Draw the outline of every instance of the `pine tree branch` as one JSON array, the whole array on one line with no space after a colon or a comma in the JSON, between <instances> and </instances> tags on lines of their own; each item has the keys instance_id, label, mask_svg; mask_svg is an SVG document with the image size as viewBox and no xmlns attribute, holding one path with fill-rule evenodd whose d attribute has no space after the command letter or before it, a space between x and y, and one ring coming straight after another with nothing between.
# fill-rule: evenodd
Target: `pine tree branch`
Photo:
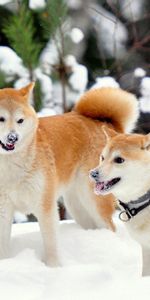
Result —
<instances>
[{"instance_id":1,"label":"pine tree branch","mask_svg":"<svg viewBox=\"0 0 150 300\"><path fill-rule=\"evenodd\" d=\"M5 22L3 31L7 37L9 41L11 46L22 59L24 63L24 64L27 68L31 69L37 65L40 51L41 47L40 43L35 40L35 31L31 11L29 11L24 3L20 6L20 7L19 11L8 19L7 23Z\"/></svg>"}]
</instances>

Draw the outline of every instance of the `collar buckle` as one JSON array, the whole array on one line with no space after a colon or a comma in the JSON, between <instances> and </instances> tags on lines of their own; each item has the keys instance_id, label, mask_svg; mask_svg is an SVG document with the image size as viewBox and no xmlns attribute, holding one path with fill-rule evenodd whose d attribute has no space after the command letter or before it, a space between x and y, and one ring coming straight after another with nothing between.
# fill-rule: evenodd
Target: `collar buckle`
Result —
<instances>
[{"instance_id":1,"label":"collar buckle","mask_svg":"<svg viewBox=\"0 0 150 300\"><path fill-rule=\"evenodd\" d=\"M150 205L150 189L148 192L141 197L134 201L130 201L129 203L125 203L120 200L119 201L119 205L123 208L123 212L122 210L119 215L119 219L124 222L128 222L129 220L135 216L144 209Z\"/></svg>"},{"instance_id":2,"label":"collar buckle","mask_svg":"<svg viewBox=\"0 0 150 300\"><path fill-rule=\"evenodd\" d=\"M124 210L120 212L119 215L119 219L124 222L128 222L131 218L130 214L125 210Z\"/></svg>"}]
</instances>

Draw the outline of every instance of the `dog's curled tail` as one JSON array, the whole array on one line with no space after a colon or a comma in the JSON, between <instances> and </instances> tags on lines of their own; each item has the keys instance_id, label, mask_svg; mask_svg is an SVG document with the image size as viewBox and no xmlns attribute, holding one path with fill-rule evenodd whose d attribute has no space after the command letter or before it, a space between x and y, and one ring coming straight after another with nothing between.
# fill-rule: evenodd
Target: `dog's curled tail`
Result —
<instances>
[{"instance_id":1,"label":"dog's curled tail","mask_svg":"<svg viewBox=\"0 0 150 300\"><path fill-rule=\"evenodd\" d=\"M118 131L128 133L132 131L134 127L139 115L138 102L134 95L123 90L118 88L100 88L98 89L92 89L88 91L82 96L79 101L75 106L74 110L78 113L87 117L112 123Z\"/></svg>"}]
</instances>

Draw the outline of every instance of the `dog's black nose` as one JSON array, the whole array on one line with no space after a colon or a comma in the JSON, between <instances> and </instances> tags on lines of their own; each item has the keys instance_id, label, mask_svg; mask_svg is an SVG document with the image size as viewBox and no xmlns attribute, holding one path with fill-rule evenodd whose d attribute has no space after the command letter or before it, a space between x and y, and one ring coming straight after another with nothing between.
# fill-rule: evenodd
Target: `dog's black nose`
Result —
<instances>
[{"instance_id":1,"label":"dog's black nose","mask_svg":"<svg viewBox=\"0 0 150 300\"><path fill-rule=\"evenodd\" d=\"M7 136L7 141L8 143L13 144L17 141L18 141L18 137L17 133L13 132L10 132Z\"/></svg>"},{"instance_id":2,"label":"dog's black nose","mask_svg":"<svg viewBox=\"0 0 150 300\"><path fill-rule=\"evenodd\" d=\"M94 169L90 171L90 177L96 181L100 180L99 179L99 173L98 169Z\"/></svg>"}]
</instances>

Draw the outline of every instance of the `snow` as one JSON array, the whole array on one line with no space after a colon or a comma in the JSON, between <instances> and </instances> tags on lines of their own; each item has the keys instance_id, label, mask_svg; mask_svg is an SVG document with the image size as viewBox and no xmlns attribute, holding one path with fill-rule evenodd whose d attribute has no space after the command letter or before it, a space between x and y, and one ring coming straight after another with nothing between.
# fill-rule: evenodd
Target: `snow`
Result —
<instances>
[{"instance_id":1,"label":"snow","mask_svg":"<svg viewBox=\"0 0 150 300\"><path fill-rule=\"evenodd\" d=\"M0 0L0 5L4 5L12 1L8 0Z\"/></svg>"},{"instance_id":2,"label":"snow","mask_svg":"<svg viewBox=\"0 0 150 300\"><path fill-rule=\"evenodd\" d=\"M100 50L100 53L103 52L103 56L106 57L112 57L121 58L125 55L126 51L126 45L128 38L128 32L124 24L111 13L109 12L99 5L95 5L94 4L93 9L95 9L97 13L93 12L93 10L91 10L94 28L97 35L98 42L98 46Z\"/></svg>"},{"instance_id":3,"label":"snow","mask_svg":"<svg viewBox=\"0 0 150 300\"><path fill-rule=\"evenodd\" d=\"M60 106L62 106L62 102L54 111L55 102L58 102L58 98L53 97L55 93L54 88L55 84L50 77L53 70L53 67L59 63L58 50L60 46L60 41L57 35L57 46L56 41L52 40L50 41L42 52L40 56L39 63L38 67L32 71L32 77L34 81L38 80L40 82L40 86L42 98L42 102L44 109L49 109L49 112L42 111L40 115L52 115L56 114L56 112L60 113ZM30 73L28 69L24 67L22 60L10 47L0 46L0 70L5 74L7 82L14 80L14 87L19 89L25 86L30 83L31 79ZM87 85L88 79L88 75L87 68L77 62L75 56L69 55L64 58L66 65L70 71L68 82L69 86L65 88L69 91L67 92L69 107L74 103L85 90ZM83 34L81 30L77 28L73 28L74 32L72 34L78 43L83 38ZM62 98L62 91L59 96L60 102Z\"/></svg>"},{"instance_id":4,"label":"snow","mask_svg":"<svg viewBox=\"0 0 150 300\"><path fill-rule=\"evenodd\" d=\"M141 82L141 87L140 89L142 97L140 97L140 108L142 112L150 112L150 77L144 77Z\"/></svg>"},{"instance_id":5,"label":"snow","mask_svg":"<svg viewBox=\"0 0 150 300\"><path fill-rule=\"evenodd\" d=\"M44 8L46 4L45 0L30 0L29 3L29 8L34 10L35 9L39 9Z\"/></svg>"},{"instance_id":6,"label":"snow","mask_svg":"<svg viewBox=\"0 0 150 300\"><path fill-rule=\"evenodd\" d=\"M66 0L68 7L71 9L77 10L81 8L82 6L82 0Z\"/></svg>"},{"instance_id":7,"label":"snow","mask_svg":"<svg viewBox=\"0 0 150 300\"><path fill-rule=\"evenodd\" d=\"M26 78L19 78L19 79L15 81L14 86L14 88L19 89L20 89L25 86L29 84L30 82L29 78L28 77Z\"/></svg>"},{"instance_id":8,"label":"snow","mask_svg":"<svg viewBox=\"0 0 150 300\"><path fill-rule=\"evenodd\" d=\"M56 111L54 109L50 108L44 108L39 112L37 113L38 117L44 117L56 115Z\"/></svg>"},{"instance_id":9,"label":"snow","mask_svg":"<svg viewBox=\"0 0 150 300\"><path fill-rule=\"evenodd\" d=\"M65 64L70 70L71 74L69 77L68 81L72 88L76 91L80 93L84 92L85 91L88 79L88 75L87 68L83 65L79 64L76 60L75 56L71 55L67 55L64 59ZM55 41L54 42L53 40L48 43L46 47L43 51L40 57L40 65L42 70L47 74L51 74L53 66L58 64L59 63L58 52ZM75 32L76 37L76 41L78 40L79 42L79 33ZM80 29L74 28L74 30L78 30L80 31ZM81 33L83 32L80 32L80 38L81 40Z\"/></svg>"},{"instance_id":10,"label":"snow","mask_svg":"<svg viewBox=\"0 0 150 300\"><path fill-rule=\"evenodd\" d=\"M4 46L0 46L0 69L6 76L6 81L15 80L14 87L18 89L23 87L30 83L30 74L28 69L23 66L22 60L11 48ZM42 68L38 67L38 68L34 69L32 74L35 81L39 79L41 86L41 92L44 106L51 102L53 88L52 87L52 81L50 77L46 74L44 74L44 70ZM20 77L17 79L16 81L16 77Z\"/></svg>"},{"instance_id":11,"label":"snow","mask_svg":"<svg viewBox=\"0 0 150 300\"><path fill-rule=\"evenodd\" d=\"M45 7L46 3L46 1L44 0L29 0L29 8L34 10L35 9L41 9ZM15 1L12 0L0 0L0 5L4 5Z\"/></svg>"},{"instance_id":12,"label":"snow","mask_svg":"<svg viewBox=\"0 0 150 300\"><path fill-rule=\"evenodd\" d=\"M54 104L54 108L57 114L59 114L63 113L62 106L62 87L60 83L59 82L55 82L53 86L53 99L55 99ZM67 85L65 86L66 96L66 101L67 107L71 109L72 107L80 97L83 94L79 92L74 90Z\"/></svg>"},{"instance_id":13,"label":"snow","mask_svg":"<svg viewBox=\"0 0 150 300\"><path fill-rule=\"evenodd\" d=\"M141 0L120 0L119 3L120 1L122 15L127 19L131 21L138 21L143 15L143 5L145 1Z\"/></svg>"},{"instance_id":14,"label":"snow","mask_svg":"<svg viewBox=\"0 0 150 300\"><path fill-rule=\"evenodd\" d=\"M137 77L141 78L145 76L146 75L146 71L143 69L139 67L135 69L134 72L134 76Z\"/></svg>"},{"instance_id":15,"label":"snow","mask_svg":"<svg viewBox=\"0 0 150 300\"><path fill-rule=\"evenodd\" d=\"M91 88L94 89L98 88L107 87L119 88L119 84L113 77L109 76L104 76L106 77L97 77L96 79L96 83L94 85L93 84Z\"/></svg>"},{"instance_id":16,"label":"snow","mask_svg":"<svg viewBox=\"0 0 150 300\"><path fill-rule=\"evenodd\" d=\"M34 70L34 74L35 78L39 80L41 85L41 91L42 95L43 103L44 106L51 101L52 95L53 86L52 88L52 82L51 78L47 75L43 73L42 72L40 68L38 68Z\"/></svg>"},{"instance_id":17,"label":"snow","mask_svg":"<svg viewBox=\"0 0 150 300\"><path fill-rule=\"evenodd\" d=\"M18 300L22 299L35 300L47 300L51 299L56 300L81 300L118 299L140 299L149 300L150 284L149 277L145 278L141 277L142 264L141 257L141 248L136 242L131 239L126 230L123 223L117 220L117 232L114 233L106 229L89 230L85 230L71 221L60 222L60 237L59 250L61 255L62 267L54 268L48 268L41 260L43 253L42 242L37 223L14 224L12 232L11 253L10 258L0 261L0 293L3 300Z\"/></svg>"},{"instance_id":18,"label":"snow","mask_svg":"<svg viewBox=\"0 0 150 300\"><path fill-rule=\"evenodd\" d=\"M70 35L71 38L73 42L77 44L81 42L83 40L84 36L84 35L81 29L77 28L72 28Z\"/></svg>"},{"instance_id":19,"label":"snow","mask_svg":"<svg viewBox=\"0 0 150 300\"><path fill-rule=\"evenodd\" d=\"M0 46L0 69L3 73L7 75L7 79L8 81L12 79L16 75L21 76L26 78L28 75L28 71L23 65L21 58L10 48L6 46Z\"/></svg>"},{"instance_id":20,"label":"snow","mask_svg":"<svg viewBox=\"0 0 150 300\"><path fill-rule=\"evenodd\" d=\"M46 74L50 75L52 71L53 66L57 64L58 64L59 59L58 54L58 49L57 49L55 41L52 38L47 44L43 51L42 52L40 56L40 65L42 69Z\"/></svg>"},{"instance_id":21,"label":"snow","mask_svg":"<svg viewBox=\"0 0 150 300\"><path fill-rule=\"evenodd\" d=\"M68 80L69 83L74 90L80 92L78 93L83 93L85 91L88 80L88 73L87 68L83 65L79 64L76 60L76 58L72 55L68 55L67 57L66 55L65 62L66 66L70 67L72 72Z\"/></svg>"},{"instance_id":22,"label":"snow","mask_svg":"<svg viewBox=\"0 0 150 300\"><path fill-rule=\"evenodd\" d=\"M14 222L17 223L23 223L28 221L26 220L28 220L26 215L23 214L18 211L16 211L14 215Z\"/></svg>"}]
</instances>

